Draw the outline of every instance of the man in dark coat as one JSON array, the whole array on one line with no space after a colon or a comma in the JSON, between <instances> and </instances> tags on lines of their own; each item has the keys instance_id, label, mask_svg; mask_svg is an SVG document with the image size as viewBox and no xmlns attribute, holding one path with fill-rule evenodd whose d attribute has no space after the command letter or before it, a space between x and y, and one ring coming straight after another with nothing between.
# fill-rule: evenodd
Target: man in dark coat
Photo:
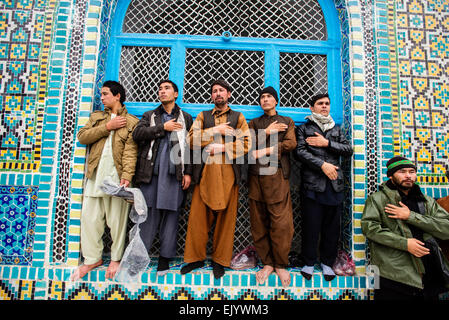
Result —
<instances>
[{"instance_id":1,"label":"man in dark coat","mask_svg":"<svg viewBox=\"0 0 449 320\"><path fill-rule=\"evenodd\" d=\"M169 270L169 259L175 256L176 252L179 211L184 199L184 191L188 189L191 181L192 165L187 148L186 135L193 122L191 115L181 109L175 102L178 95L178 89L175 83L169 80L162 80L159 85L158 93L161 104L155 110L146 111L133 132L133 138L138 145L138 158L134 182L140 187L149 208L147 220L140 225L142 239L147 249L150 250L155 236L158 230L161 245L159 261L157 270L159 275L163 275Z\"/></svg>"},{"instance_id":2,"label":"man in dark coat","mask_svg":"<svg viewBox=\"0 0 449 320\"><path fill-rule=\"evenodd\" d=\"M310 279L313 273L314 264L318 262L317 256L318 242L321 233L320 254L321 266L323 270L324 277L328 282L336 276L332 268L337 255L340 230L340 219L344 194L343 175L340 165L340 158L352 156L353 149L345 137L340 127L335 123L330 115L330 100L328 94L320 94L312 98L310 107L312 114L306 117L307 122L297 128L296 133L297 141L296 156L302 163L301 187L302 199L302 254L305 264L301 272L306 279Z\"/></svg>"}]
</instances>

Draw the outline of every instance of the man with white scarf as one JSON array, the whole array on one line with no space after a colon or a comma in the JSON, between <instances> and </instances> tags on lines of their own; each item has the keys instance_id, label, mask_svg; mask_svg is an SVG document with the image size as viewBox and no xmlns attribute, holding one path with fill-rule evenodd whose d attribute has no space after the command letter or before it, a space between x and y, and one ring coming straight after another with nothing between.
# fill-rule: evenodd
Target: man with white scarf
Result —
<instances>
[{"instance_id":1,"label":"man with white scarf","mask_svg":"<svg viewBox=\"0 0 449 320\"><path fill-rule=\"evenodd\" d=\"M325 280L330 281L336 276L332 268L337 255L340 232L340 219L344 197L344 191L343 173L340 166L341 157L350 157L353 151L352 147L345 137L340 127L336 125L330 114L330 100L327 93L314 96L311 100L310 110L312 114L306 117L307 121L296 129L297 146L294 155L302 162L301 177L302 231L302 254L305 265L300 272L308 281L312 277L314 266L318 261L317 255L318 249L321 262L321 266ZM319 239L321 243L318 247Z\"/></svg>"},{"instance_id":2,"label":"man with white scarf","mask_svg":"<svg viewBox=\"0 0 449 320\"><path fill-rule=\"evenodd\" d=\"M162 80L159 84L158 94L161 105L155 109L145 112L133 132L133 138L138 145L138 157L134 179L134 183L139 187L143 194L148 208L148 219L140 225L142 239L148 252L151 248L155 236L159 231L160 253L157 270L158 275L164 275L169 269L169 261L176 253L179 211L184 201L185 192L191 184L192 161L188 159L190 152L186 152L186 135L193 122L192 116L180 108L175 102L178 96L178 86L170 80Z\"/></svg>"}]
</instances>

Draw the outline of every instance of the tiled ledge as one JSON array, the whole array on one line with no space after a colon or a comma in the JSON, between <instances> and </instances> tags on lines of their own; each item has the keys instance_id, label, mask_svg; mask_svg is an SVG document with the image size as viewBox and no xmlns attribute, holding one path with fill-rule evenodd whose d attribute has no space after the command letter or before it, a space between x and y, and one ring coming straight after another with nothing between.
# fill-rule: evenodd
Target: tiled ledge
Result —
<instances>
[{"instance_id":1,"label":"tiled ledge","mask_svg":"<svg viewBox=\"0 0 449 320\"><path fill-rule=\"evenodd\" d=\"M152 263L142 275L140 281L135 284L148 285L214 286L227 287L278 287L282 288L279 278L275 273L271 274L266 282L262 285L257 284L255 274L261 268L259 267L239 271L228 268L225 268L226 272L222 278L217 280L213 276L212 269L207 261L205 266L190 273L183 275L180 274L181 263L170 264L170 271L164 276L157 276L156 271L156 264ZM368 289L373 285L370 285L371 278L365 275L343 276L336 276L333 280L329 282L324 279L320 270L316 266L312 280L306 280L300 273L301 268L287 268L290 272L292 278L292 282L289 288L295 287L316 288L333 288ZM70 282L70 277L77 267L54 266L44 267L14 266L0 265L0 280L46 280ZM106 273L107 265L102 265L89 273L77 282L92 283L127 284L106 278Z\"/></svg>"},{"instance_id":2,"label":"tiled ledge","mask_svg":"<svg viewBox=\"0 0 449 320\"><path fill-rule=\"evenodd\" d=\"M370 278L364 275L346 276L338 276L330 282L325 281L320 270L316 269L311 280L305 280L300 273L300 268L288 268L292 277L292 284L285 289L280 285L279 278L274 274L270 275L267 281L262 285L256 284L255 273L260 267L239 271L228 269L223 277L217 280L213 276L212 269L208 264L204 267L182 276L179 271L182 263L172 264L169 272L164 276L158 277L156 273L156 264L152 263L147 271L143 273L139 282L124 283L104 278L108 266L104 265L92 271L81 280L74 282L70 281L70 276L76 268L60 266L40 267L0 266L0 299L43 299L47 300L86 299L117 299L121 300L148 299L164 300L181 299L231 299L258 299L262 300L283 299L301 300L306 299L350 299L363 300L370 299Z\"/></svg>"}]
</instances>

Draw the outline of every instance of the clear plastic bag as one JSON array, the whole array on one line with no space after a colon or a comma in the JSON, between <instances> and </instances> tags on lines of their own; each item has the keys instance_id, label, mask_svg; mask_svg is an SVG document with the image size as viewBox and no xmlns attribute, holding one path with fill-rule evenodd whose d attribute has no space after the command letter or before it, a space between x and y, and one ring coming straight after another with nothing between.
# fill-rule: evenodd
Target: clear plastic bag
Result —
<instances>
[{"instance_id":1,"label":"clear plastic bag","mask_svg":"<svg viewBox=\"0 0 449 320\"><path fill-rule=\"evenodd\" d=\"M249 246L243 250L232 258L230 267L235 270L240 270L252 268L256 267L258 262L258 257L254 246Z\"/></svg>"},{"instance_id":2,"label":"clear plastic bag","mask_svg":"<svg viewBox=\"0 0 449 320\"><path fill-rule=\"evenodd\" d=\"M127 247L125 251L114 279L120 282L138 282L140 279L142 274L146 269L150 262L149 256L145 246L140 236L140 231L137 223L130 232L130 242Z\"/></svg>"},{"instance_id":3,"label":"clear plastic bag","mask_svg":"<svg viewBox=\"0 0 449 320\"><path fill-rule=\"evenodd\" d=\"M335 274L342 276L351 276L355 274L355 264L349 254L342 250L339 250L337 258L333 266L333 271L334 269Z\"/></svg>"},{"instance_id":4,"label":"clear plastic bag","mask_svg":"<svg viewBox=\"0 0 449 320\"><path fill-rule=\"evenodd\" d=\"M138 282L140 279L142 274L146 269L150 262L150 258L146 248L140 236L140 231L139 224L147 220L147 208L144 196L139 188L125 188L124 186L120 186L109 179L105 179L102 186L100 187L105 193L115 197L119 197L133 204L129 214L130 220L135 224L129 232L129 243L125 250L118 269L114 278L114 280L121 282Z\"/></svg>"}]
</instances>

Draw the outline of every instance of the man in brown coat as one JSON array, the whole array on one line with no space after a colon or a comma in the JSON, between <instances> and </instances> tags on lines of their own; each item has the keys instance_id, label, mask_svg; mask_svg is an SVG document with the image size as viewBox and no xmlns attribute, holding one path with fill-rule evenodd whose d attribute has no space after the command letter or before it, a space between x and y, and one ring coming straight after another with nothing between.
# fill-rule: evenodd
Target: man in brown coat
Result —
<instances>
[{"instance_id":1,"label":"man in brown coat","mask_svg":"<svg viewBox=\"0 0 449 320\"><path fill-rule=\"evenodd\" d=\"M213 239L212 264L214 276L218 279L224 275L224 267L229 267L232 256L237 209L240 174L240 167L236 160L241 159L247 153L250 142L250 135L245 117L239 112L232 111L228 104L228 100L231 95L231 88L224 80L217 80L211 84L211 98L215 105L214 109L201 112L194 121L187 138L190 146L194 153L194 160L193 180L196 184L193 192L188 224L184 256L184 261L188 263L181 270L182 275L204 265L209 231L215 219L216 223ZM201 164L197 166L198 161L201 160Z\"/></svg>"},{"instance_id":2,"label":"man in brown coat","mask_svg":"<svg viewBox=\"0 0 449 320\"><path fill-rule=\"evenodd\" d=\"M289 180L290 170L290 151L296 148L295 126L291 118L279 115L276 111L276 106L278 102L278 95L274 88L268 87L260 91L259 102L265 114L250 121L249 126L252 136L253 147L251 153L248 182L249 186L249 196L251 231L256 251L264 266L256 275L257 282L261 284L265 282L270 274L275 270L281 281L282 285L286 287L290 285L291 279L289 272L285 269L288 264L288 257L294 232Z\"/></svg>"},{"instance_id":3,"label":"man in brown coat","mask_svg":"<svg viewBox=\"0 0 449 320\"><path fill-rule=\"evenodd\" d=\"M103 245L102 238L105 228L105 221L110 230L112 240L111 251L111 260L105 276L112 279L117 270L124 251L129 205L125 200L107 195L99 188L106 177L121 185L128 187L134 175L137 156L137 146L132 137L132 133L139 120L128 112L123 104L125 100L125 91L122 85L115 81L106 81L101 90L101 100L104 106L104 111L93 111L86 125L78 132L78 139L81 144L88 145L89 154L87 164L86 183L85 181L81 219L81 249L84 260L84 264L79 267L71 277L72 281L84 277L89 271L103 264L102 257Z\"/></svg>"}]
</instances>

